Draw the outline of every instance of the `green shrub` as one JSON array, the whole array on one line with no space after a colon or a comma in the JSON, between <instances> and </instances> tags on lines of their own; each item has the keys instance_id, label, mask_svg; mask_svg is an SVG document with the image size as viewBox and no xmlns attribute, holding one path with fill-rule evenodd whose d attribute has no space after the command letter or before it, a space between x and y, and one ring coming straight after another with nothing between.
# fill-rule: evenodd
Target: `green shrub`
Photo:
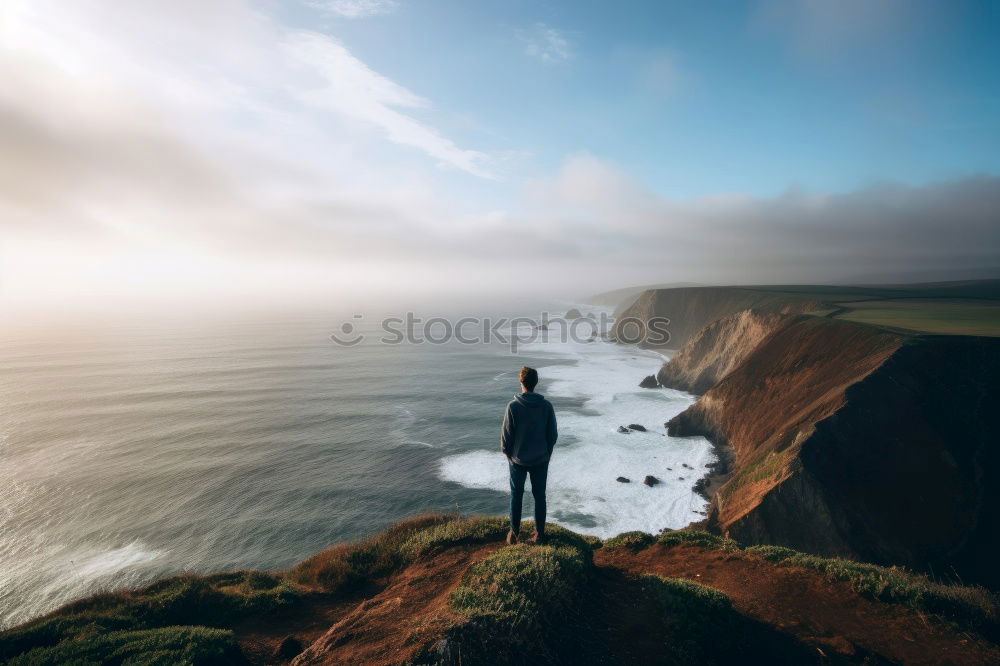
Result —
<instances>
[{"instance_id":1,"label":"green shrub","mask_svg":"<svg viewBox=\"0 0 1000 666\"><path fill-rule=\"evenodd\" d=\"M416 558L433 553L443 548L463 544L482 543L504 539L509 530L509 523L506 518L496 517L474 517L464 520L453 520L413 533L401 546L400 550L408 558Z\"/></svg>"},{"instance_id":2,"label":"green shrub","mask_svg":"<svg viewBox=\"0 0 1000 666\"><path fill-rule=\"evenodd\" d=\"M250 615L269 611L296 603L302 595L296 587L279 577L259 572L244 571L202 577L184 576L166 579L136 592L124 593L122 602L117 608L117 614L127 616L146 626L197 624L215 627L228 627L234 622Z\"/></svg>"},{"instance_id":3,"label":"green shrub","mask_svg":"<svg viewBox=\"0 0 1000 666\"><path fill-rule=\"evenodd\" d=\"M0 661L37 648L55 648L72 651L83 646L81 639L114 633L142 631L176 625L201 625L205 627L228 628L249 615L265 613L298 602L302 592L281 578L267 573L245 571L199 577L187 575L165 579L138 590L100 595L70 604L49 615L0 635Z\"/></svg>"},{"instance_id":4,"label":"green shrub","mask_svg":"<svg viewBox=\"0 0 1000 666\"><path fill-rule=\"evenodd\" d=\"M570 624L566 619L576 615L581 609L580 600L587 587L586 580L591 570L592 547L586 543L582 548L564 535L553 534L549 544L538 546L523 544L503 548L470 567L458 588L452 592L451 603L456 611L469 617L469 622L454 629L450 637L460 645L462 658L469 663L514 663L527 660L542 663L564 657L569 641L566 631Z\"/></svg>"},{"instance_id":5,"label":"green shrub","mask_svg":"<svg viewBox=\"0 0 1000 666\"><path fill-rule=\"evenodd\" d=\"M886 567L837 558L827 558L806 554L781 546L752 546L744 550L770 561L793 566L798 566L822 572L829 580L849 582L855 591L864 596L879 601L902 604L978 627L997 625L997 598L982 587L940 584L924 576L899 567Z\"/></svg>"},{"instance_id":6,"label":"green shrub","mask_svg":"<svg viewBox=\"0 0 1000 666\"><path fill-rule=\"evenodd\" d=\"M549 524L546 528L547 545L564 545L579 550L588 561L592 561L592 551L601 547L602 542L599 538L588 535L582 535L557 525ZM526 526L533 531L533 521L526 521ZM523 533L525 528L521 528Z\"/></svg>"},{"instance_id":7,"label":"green shrub","mask_svg":"<svg viewBox=\"0 0 1000 666\"><path fill-rule=\"evenodd\" d=\"M668 547L684 544L732 552L739 551L739 544L734 540L701 530L676 530L663 532L656 538L656 542Z\"/></svg>"},{"instance_id":8,"label":"green shrub","mask_svg":"<svg viewBox=\"0 0 1000 666\"><path fill-rule=\"evenodd\" d=\"M640 531L632 531L622 533L603 542L603 548L613 550L624 547L634 551L642 550L656 542L656 538L652 535L648 533Z\"/></svg>"},{"instance_id":9,"label":"green shrub","mask_svg":"<svg viewBox=\"0 0 1000 666\"><path fill-rule=\"evenodd\" d=\"M643 592L658 611L650 617L649 632L663 637L664 663L729 663L737 654L748 628L744 618L734 609L728 597L718 590L684 579L665 578L653 575L640 576Z\"/></svg>"},{"instance_id":10,"label":"green shrub","mask_svg":"<svg viewBox=\"0 0 1000 666\"><path fill-rule=\"evenodd\" d=\"M54 646L36 648L14 658L9 663L13 666L60 666L64 664L73 664L81 666L108 664L164 666L187 665L241 664L245 662L231 631L188 626L171 626L157 629L101 633L63 642Z\"/></svg>"},{"instance_id":11,"label":"green shrub","mask_svg":"<svg viewBox=\"0 0 1000 666\"><path fill-rule=\"evenodd\" d=\"M399 523L379 533L357 543L336 545L312 556L295 566L287 575L290 579L307 586L320 588L329 593L351 592L362 587L376 578L387 575L408 563L411 557L404 545L414 534L459 521L453 516L445 514L426 514Z\"/></svg>"}]
</instances>

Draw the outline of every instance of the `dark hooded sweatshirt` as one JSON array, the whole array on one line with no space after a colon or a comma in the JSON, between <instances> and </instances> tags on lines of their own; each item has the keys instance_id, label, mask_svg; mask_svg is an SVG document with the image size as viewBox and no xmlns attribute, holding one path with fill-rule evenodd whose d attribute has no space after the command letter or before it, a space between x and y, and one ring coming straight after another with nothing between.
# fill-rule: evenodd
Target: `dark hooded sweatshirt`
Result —
<instances>
[{"instance_id":1,"label":"dark hooded sweatshirt","mask_svg":"<svg viewBox=\"0 0 1000 666\"><path fill-rule=\"evenodd\" d=\"M548 461L558 436L555 414L552 405L541 394L530 392L517 394L507 406L502 426L500 440L501 450L517 464L528 466L537 465Z\"/></svg>"}]
</instances>

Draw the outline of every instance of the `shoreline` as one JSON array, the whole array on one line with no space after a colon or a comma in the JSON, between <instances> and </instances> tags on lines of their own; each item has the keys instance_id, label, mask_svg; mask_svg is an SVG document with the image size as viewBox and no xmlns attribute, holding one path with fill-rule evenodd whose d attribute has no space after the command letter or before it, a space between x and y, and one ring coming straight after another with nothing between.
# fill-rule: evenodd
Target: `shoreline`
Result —
<instances>
[{"instance_id":1,"label":"shoreline","mask_svg":"<svg viewBox=\"0 0 1000 666\"><path fill-rule=\"evenodd\" d=\"M560 464L550 468L550 486L559 493L548 500L551 518L570 529L605 538L634 529L654 533L682 528L707 516L709 501L697 491L696 483L719 458L706 439L670 438L662 422L691 406L697 397L684 391L651 392L638 386L637 376L653 374L669 359L661 351L613 342L601 336L597 341L539 342L525 345L522 350L533 357L544 381L541 391L557 402L567 401L560 415L561 442ZM506 492L509 482L491 450L475 449L456 453L441 460L439 477L466 487ZM566 303L563 307L600 313L608 310L588 303ZM630 424L644 425L649 431L620 432ZM654 478L653 487L643 483L647 476Z\"/></svg>"},{"instance_id":2,"label":"shoreline","mask_svg":"<svg viewBox=\"0 0 1000 666\"><path fill-rule=\"evenodd\" d=\"M717 444L707 437L705 437L712 445L713 452L717 458L717 462L709 464L707 473L697 481L693 490L711 504L717 491L732 477L732 470L735 454L730 446L723 444Z\"/></svg>"},{"instance_id":3,"label":"shoreline","mask_svg":"<svg viewBox=\"0 0 1000 666\"><path fill-rule=\"evenodd\" d=\"M694 527L707 527L711 516L716 493L732 476L735 453L731 447L724 443L718 443L706 435L679 435L670 433L669 420L663 423L667 436L675 438L700 437L708 442L715 461L705 465L705 474L695 480L691 491L705 500L708 504L701 519L692 521L685 525L674 529L665 528L660 531L672 531L688 529ZM671 356L680 350L672 349L663 350L655 349L644 349L644 351L657 353L664 365L671 360ZM670 390L679 391L695 397L694 404L702 395L660 384L656 390ZM626 347L632 346L612 340L616 344Z\"/></svg>"}]
</instances>

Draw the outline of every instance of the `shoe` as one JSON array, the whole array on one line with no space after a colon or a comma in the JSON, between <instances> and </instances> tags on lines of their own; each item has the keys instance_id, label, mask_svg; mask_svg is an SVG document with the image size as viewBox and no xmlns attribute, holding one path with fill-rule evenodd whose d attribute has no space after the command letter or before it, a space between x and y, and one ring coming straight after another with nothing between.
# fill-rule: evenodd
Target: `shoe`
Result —
<instances>
[{"instance_id":1,"label":"shoe","mask_svg":"<svg viewBox=\"0 0 1000 666\"><path fill-rule=\"evenodd\" d=\"M535 532L535 534L531 537L530 542L537 544L542 544L547 540L543 532L542 534Z\"/></svg>"},{"instance_id":2,"label":"shoe","mask_svg":"<svg viewBox=\"0 0 1000 666\"><path fill-rule=\"evenodd\" d=\"M513 531L509 531L505 542L509 545L513 545L518 543L518 537Z\"/></svg>"}]
</instances>

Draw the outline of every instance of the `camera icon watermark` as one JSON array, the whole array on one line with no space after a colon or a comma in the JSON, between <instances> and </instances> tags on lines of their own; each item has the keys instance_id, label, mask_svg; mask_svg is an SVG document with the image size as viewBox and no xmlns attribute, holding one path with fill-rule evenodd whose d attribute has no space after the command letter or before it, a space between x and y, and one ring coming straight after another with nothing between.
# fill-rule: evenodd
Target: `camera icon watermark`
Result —
<instances>
[{"instance_id":1,"label":"camera icon watermark","mask_svg":"<svg viewBox=\"0 0 1000 666\"><path fill-rule=\"evenodd\" d=\"M510 352L516 354L519 348L530 343L570 342L585 344L601 342L612 342L664 347L670 342L669 319L664 317L652 317L648 319L629 317L618 319L607 313L601 313L569 318L542 311L538 317L508 317L470 316L454 318L439 316L422 317L413 312L408 312L401 316L390 316L379 319L377 343L389 345L499 344L509 347ZM335 344L345 347L353 347L374 336L362 331L363 314L355 313L348 321L344 321L330 337Z\"/></svg>"},{"instance_id":2,"label":"camera icon watermark","mask_svg":"<svg viewBox=\"0 0 1000 666\"><path fill-rule=\"evenodd\" d=\"M366 336L358 330L358 326L355 322L349 321L344 321L339 328L339 333L333 333L329 336L335 343L341 346L351 347L364 341ZM353 314L351 320L357 320L357 323L364 319L364 314Z\"/></svg>"}]
</instances>

